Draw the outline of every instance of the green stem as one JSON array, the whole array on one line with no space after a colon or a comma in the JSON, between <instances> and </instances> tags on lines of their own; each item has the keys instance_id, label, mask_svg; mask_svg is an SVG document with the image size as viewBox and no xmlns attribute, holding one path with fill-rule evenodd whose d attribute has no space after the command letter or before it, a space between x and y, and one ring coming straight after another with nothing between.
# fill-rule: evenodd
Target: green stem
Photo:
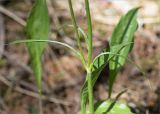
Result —
<instances>
[{"instance_id":1,"label":"green stem","mask_svg":"<svg viewBox=\"0 0 160 114\"><path fill-rule=\"evenodd\" d=\"M92 23L90 11L89 1L87 0L85 0L85 5L87 18L88 28L88 65L89 67L92 61L92 51L93 53L92 44Z\"/></svg>"},{"instance_id":2,"label":"green stem","mask_svg":"<svg viewBox=\"0 0 160 114\"><path fill-rule=\"evenodd\" d=\"M81 99L81 112L82 114L86 114L86 108L84 102L83 104L83 99Z\"/></svg>"},{"instance_id":3,"label":"green stem","mask_svg":"<svg viewBox=\"0 0 160 114\"><path fill-rule=\"evenodd\" d=\"M88 28L88 67L89 69L87 70L88 88L89 102L89 114L94 114L94 105L93 90L92 77L91 73L90 66L92 63L92 57L93 49L91 48L93 48L92 44L93 46L92 41L92 23L90 11L89 0L85 0L85 6L87 18Z\"/></svg>"},{"instance_id":4,"label":"green stem","mask_svg":"<svg viewBox=\"0 0 160 114\"><path fill-rule=\"evenodd\" d=\"M68 0L69 7L72 20L72 21L76 35L77 42L80 53L81 57L82 60L81 60L84 66L85 66L85 62L84 56L81 45L80 40L80 36L78 30L78 25L77 25L74 13L72 5L72 1L70 0ZM86 68L87 67L85 67L85 68Z\"/></svg>"},{"instance_id":5,"label":"green stem","mask_svg":"<svg viewBox=\"0 0 160 114\"><path fill-rule=\"evenodd\" d=\"M43 107L42 104L43 106L42 101L42 93L41 89L38 90L39 96L39 100L38 98L39 102L39 114L43 114L43 110L42 107Z\"/></svg>"},{"instance_id":6,"label":"green stem","mask_svg":"<svg viewBox=\"0 0 160 114\"><path fill-rule=\"evenodd\" d=\"M88 83L88 88L89 102L89 114L94 114L94 101L93 94L93 90L92 77L91 72L87 72L87 77L88 81L87 79Z\"/></svg>"}]
</instances>

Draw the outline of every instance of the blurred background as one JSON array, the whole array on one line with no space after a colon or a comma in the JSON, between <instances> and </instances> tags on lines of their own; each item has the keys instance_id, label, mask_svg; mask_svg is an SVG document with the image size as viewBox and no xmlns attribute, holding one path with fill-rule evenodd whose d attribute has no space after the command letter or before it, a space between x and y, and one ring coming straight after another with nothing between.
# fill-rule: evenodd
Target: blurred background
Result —
<instances>
[{"instance_id":1,"label":"blurred background","mask_svg":"<svg viewBox=\"0 0 160 114\"><path fill-rule=\"evenodd\" d=\"M123 68L119 72L118 77L114 86L113 97L117 95L123 88L128 88L128 90L125 94L121 96L120 100L127 102L127 103L136 114L160 114L160 0L90 0L91 11L93 24L94 57L104 48L108 46L108 42L112 32L120 17L133 7L141 6L138 16L139 26L138 30L135 35L135 42L133 50L130 54L129 57L145 71L147 80L135 66L127 62ZM32 7L34 0L0 0L0 114L37 114L38 110L38 96L34 76L30 67L29 57L25 44L11 45L4 45L10 42L26 38L25 36L24 27L26 24L26 20ZM85 73L79 60L67 49L61 46L49 44L43 57L43 108L44 114L76 114L80 107L80 101L79 97L80 89L85 79ZM67 0L47 0L51 23L50 28L50 40L55 40L64 42L76 48L76 41L74 37L73 29L66 26L72 24L68 8ZM108 73L106 67L97 82L94 89L95 100L103 100L107 98L108 87L107 80ZM72 0L74 5L74 9L79 26L87 32L87 27L84 4L84 0ZM87 49L86 51L85 41L82 40L82 45L87 56ZM147 78L149 79L153 89L150 88Z\"/></svg>"}]
</instances>

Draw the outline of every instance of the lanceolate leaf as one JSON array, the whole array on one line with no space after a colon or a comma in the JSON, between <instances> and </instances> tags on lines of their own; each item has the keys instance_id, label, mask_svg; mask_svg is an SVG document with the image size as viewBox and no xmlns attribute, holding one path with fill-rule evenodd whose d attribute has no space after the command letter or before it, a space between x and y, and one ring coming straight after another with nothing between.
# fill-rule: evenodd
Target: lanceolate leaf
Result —
<instances>
[{"instance_id":1,"label":"lanceolate leaf","mask_svg":"<svg viewBox=\"0 0 160 114\"><path fill-rule=\"evenodd\" d=\"M46 0L36 0L29 17L27 21L26 30L26 34L28 39L31 40L46 40L48 39L49 27L49 20L48 11L46 3ZM41 82L42 74L41 57L42 56L46 43L47 42L30 42L28 43L27 44L28 50L30 55L30 59L33 71L36 78L37 85L39 89L40 92L41 90Z\"/></svg>"},{"instance_id":2,"label":"lanceolate leaf","mask_svg":"<svg viewBox=\"0 0 160 114\"><path fill-rule=\"evenodd\" d=\"M137 15L136 15L139 8L135 8L131 10L130 10L126 15L121 18L118 24L114 30L114 33L113 31L110 43L110 51L114 53L118 53L116 51L118 50L117 45L121 45L122 43L126 43L134 41L133 38L138 26L137 19ZM111 96L112 88L114 82L118 71L121 66L124 65L125 61L125 58L120 57L116 56L117 57L113 57L109 63L110 76L109 77L109 97ZM134 46L131 44L127 46L120 51L119 54L124 55L122 56L127 57L129 52L132 50L130 49Z\"/></svg>"}]
</instances>

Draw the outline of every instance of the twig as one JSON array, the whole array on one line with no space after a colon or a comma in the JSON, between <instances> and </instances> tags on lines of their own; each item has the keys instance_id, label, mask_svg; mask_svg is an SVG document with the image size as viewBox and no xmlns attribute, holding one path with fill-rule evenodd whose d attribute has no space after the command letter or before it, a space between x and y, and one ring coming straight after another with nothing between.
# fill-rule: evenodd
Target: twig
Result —
<instances>
[{"instance_id":1,"label":"twig","mask_svg":"<svg viewBox=\"0 0 160 114\"><path fill-rule=\"evenodd\" d=\"M13 13L2 6L0 4L0 12L11 18L17 22L18 23L22 25L23 26L27 25L26 24L26 22L24 20L17 16Z\"/></svg>"},{"instance_id":2,"label":"twig","mask_svg":"<svg viewBox=\"0 0 160 114\"><path fill-rule=\"evenodd\" d=\"M0 59L2 55L4 50L4 41L5 37L4 24L4 20L2 15L0 13Z\"/></svg>"},{"instance_id":3,"label":"twig","mask_svg":"<svg viewBox=\"0 0 160 114\"><path fill-rule=\"evenodd\" d=\"M58 104L67 105L67 106L72 104L70 103L72 102L61 100L56 98L50 97L43 95L42 96L42 100L47 100L54 103ZM21 93L35 98L39 98L39 94L28 90L24 89L20 87L17 86L13 88L14 90ZM6 85L10 87L12 87L11 81L10 83L6 78L5 80L4 76L0 75L0 81Z\"/></svg>"},{"instance_id":4,"label":"twig","mask_svg":"<svg viewBox=\"0 0 160 114\"><path fill-rule=\"evenodd\" d=\"M26 72L31 73L32 73L32 72L31 68L26 65L26 64L21 62L17 60L17 58L11 55L7 52L4 52L4 55L9 63L15 66L16 65L20 67L26 71Z\"/></svg>"},{"instance_id":5,"label":"twig","mask_svg":"<svg viewBox=\"0 0 160 114\"><path fill-rule=\"evenodd\" d=\"M8 113L2 110L0 110L0 114L9 114L9 113ZM12 114L10 113L10 114Z\"/></svg>"},{"instance_id":6,"label":"twig","mask_svg":"<svg viewBox=\"0 0 160 114\"><path fill-rule=\"evenodd\" d=\"M56 29L59 28L60 24L59 19L58 21L58 17L54 8L52 4L52 1L51 0L47 0L47 4L49 8L49 13L51 16L51 17ZM60 32L60 35L63 35L63 33L61 34ZM63 30L63 32L64 32L64 31Z\"/></svg>"}]
</instances>

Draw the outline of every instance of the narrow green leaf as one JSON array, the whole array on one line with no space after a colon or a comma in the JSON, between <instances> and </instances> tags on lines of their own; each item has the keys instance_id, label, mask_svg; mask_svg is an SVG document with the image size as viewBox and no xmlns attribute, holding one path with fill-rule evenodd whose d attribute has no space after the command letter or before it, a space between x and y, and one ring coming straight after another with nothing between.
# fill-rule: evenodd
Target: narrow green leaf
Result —
<instances>
[{"instance_id":1,"label":"narrow green leaf","mask_svg":"<svg viewBox=\"0 0 160 114\"><path fill-rule=\"evenodd\" d=\"M33 7L29 17L27 21L26 30L26 34L28 39L33 40L46 40L48 39L49 29L49 20L48 11L47 7L46 0L36 0ZM41 59L46 43L47 42L36 43L38 42L30 42L26 44L30 55L30 59L33 71L36 78L37 85L39 89L40 92L41 90L41 86L42 70Z\"/></svg>"},{"instance_id":2,"label":"narrow green leaf","mask_svg":"<svg viewBox=\"0 0 160 114\"><path fill-rule=\"evenodd\" d=\"M114 33L113 31L110 43L110 51L114 53L117 53L118 48L122 43L126 43L134 41L134 33L136 32L138 24L137 21L137 15L136 15L139 8L135 8L131 10L125 15L121 18L118 24L114 30ZM109 77L109 97L111 97L111 95L113 84L115 80L120 67L124 65L125 61L125 59L128 55L128 54L131 50L133 46L133 44L130 44L124 48L119 52L118 53L124 56L124 58L117 56L112 58L110 62L109 63L109 68L110 72Z\"/></svg>"},{"instance_id":3,"label":"narrow green leaf","mask_svg":"<svg viewBox=\"0 0 160 114\"><path fill-rule=\"evenodd\" d=\"M46 43L57 44L65 47L69 49L75 53L75 56L76 54L79 58L80 55L77 51L77 50L65 43L57 41L51 40L15 40L17 41L13 41L8 44L5 45L10 45L24 43L31 43L35 42L38 43L42 42Z\"/></svg>"}]
</instances>

